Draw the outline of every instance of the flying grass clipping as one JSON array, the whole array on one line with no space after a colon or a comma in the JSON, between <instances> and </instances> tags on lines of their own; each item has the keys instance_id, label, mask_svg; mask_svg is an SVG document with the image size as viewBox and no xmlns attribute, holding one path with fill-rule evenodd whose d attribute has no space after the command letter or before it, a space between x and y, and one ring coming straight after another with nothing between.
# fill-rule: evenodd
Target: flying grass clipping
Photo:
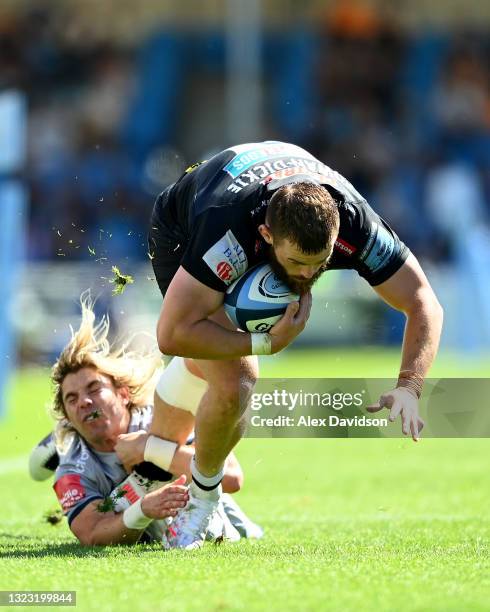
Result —
<instances>
[{"instance_id":1,"label":"flying grass clipping","mask_svg":"<svg viewBox=\"0 0 490 612\"><path fill-rule=\"evenodd\" d=\"M118 267L114 265L112 268L112 270L114 277L108 281L115 286L112 291L112 295L121 295L125 289L127 285L135 283L131 275L125 275L121 273Z\"/></svg>"}]
</instances>

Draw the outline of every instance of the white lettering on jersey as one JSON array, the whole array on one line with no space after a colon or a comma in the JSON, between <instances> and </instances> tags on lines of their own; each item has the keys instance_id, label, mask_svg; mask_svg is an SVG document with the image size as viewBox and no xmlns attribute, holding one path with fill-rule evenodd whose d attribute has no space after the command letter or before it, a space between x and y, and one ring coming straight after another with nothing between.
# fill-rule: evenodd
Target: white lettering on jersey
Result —
<instances>
[{"instance_id":1,"label":"white lettering on jersey","mask_svg":"<svg viewBox=\"0 0 490 612\"><path fill-rule=\"evenodd\" d=\"M228 230L225 235L221 238L204 254L203 259L216 276L218 276L227 286L235 280L241 276L248 268L248 260L244 250L236 238L231 230Z\"/></svg>"},{"instance_id":2,"label":"white lettering on jersey","mask_svg":"<svg viewBox=\"0 0 490 612\"><path fill-rule=\"evenodd\" d=\"M87 450L83 444L82 443L81 451L80 455L75 464L75 471L82 474L85 472L86 467L86 463L89 458L89 454Z\"/></svg>"},{"instance_id":3,"label":"white lettering on jersey","mask_svg":"<svg viewBox=\"0 0 490 612\"><path fill-rule=\"evenodd\" d=\"M256 164L272 157L279 157L282 155L297 155L310 157L314 159L309 153L297 146L292 144L275 141L268 141L261 143L248 143L243 145L239 145L230 149L236 154L227 164L223 169L235 180L240 174Z\"/></svg>"},{"instance_id":4,"label":"white lettering on jersey","mask_svg":"<svg viewBox=\"0 0 490 612\"><path fill-rule=\"evenodd\" d=\"M80 475L74 474L65 474L54 484L54 488L63 510L63 512L67 512L71 508L79 501L85 497L86 493L86 489L82 484Z\"/></svg>"},{"instance_id":5,"label":"white lettering on jersey","mask_svg":"<svg viewBox=\"0 0 490 612\"><path fill-rule=\"evenodd\" d=\"M298 173L312 174L316 180L323 184L330 185L342 194L346 200L350 200L358 202L363 200L362 196L355 189L344 177L307 153L301 150L303 156L297 155L276 160L265 161L257 165L249 164L246 169L240 164L240 174L232 174L234 181L226 188L233 193L238 193L245 187L267 178L279 178L281 171L285 173L291 171L291 174L283 174L289 176ZM225 170L231 165L230 161ZM247 160L252 159L247 156Z\"/></svg>"}]
</instances>

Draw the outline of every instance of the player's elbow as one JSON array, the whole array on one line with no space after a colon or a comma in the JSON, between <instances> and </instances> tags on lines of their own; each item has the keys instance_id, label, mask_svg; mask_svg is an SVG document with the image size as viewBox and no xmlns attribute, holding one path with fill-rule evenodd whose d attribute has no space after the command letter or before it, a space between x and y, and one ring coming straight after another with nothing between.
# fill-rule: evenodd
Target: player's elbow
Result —
<instances>
[{"instance_id":1,"label":"player's elbow","mask_svg":"<svg viewBox=\"0 0 490 612\"><path fill-rule=\"evenodd\" d=\"M125 544L124 540L118 541L117 539L104 537L97 534L89 533L91 532L85 533L75 534L81 546L86 547L90 547L107 546L119 544Z\"/></svg>"},{"instance_id":2,"label":"player's elbow","mask_svg":"<svg viewBox=\"0 0 490 612\"><path fill-rule=\"evenodd\" d=\"M107 545L107 542L102 541L99 535L96 530L89 525L83 525L81 528L78 523L75 528L71 525L71 530L78 540L81 545L85 547L91 547L98 546Z\"/></svg>"},{"instance_id":3,"label":"player's elbow","mask_svg":"<svg viewBox=\"0 0 490 612\"><path fill-rule=\"evenodd\" d=\"M410 305L409 313L424 312L431 318L432 322L442 324L444 313L443 308L431 287L427 286L415 293Z\"/></svg>"},{"instance_id":4,"label":"player's elbow","mask_svg":"<svg viewBox=\"0 0 490 612\"><path fill-rule=\"evenodd\" d=\"M234 475L233 478L233 482L232 484L234 488L232 492L236 492L240 491L243 486L244 478L243 472L240 471L240 472Z\"/></svg>"},{"instance_id":5,"label":"player's elbow","mask_svg":"<svg viewBox=\"0 0 490 612\"><path fill-rule=\"evenodd\" d=\"M429 311L431 320L434 325L442 326L443 321L444 317L444 310L438 299L433 291L431 291L429 296L427 296L425 303L425 308Z\"/></svg>"},{"instance_id":6,"label":"player's elbow","mask_svg":"<svg viewBox=\"0 0 490 612\"><path fill-rule=\"evenodd\" d=\"M96 540L98 539L89 531L79 531L75 532L72 530L74 534L77 538L80 544L85 547L90 547L100 545Z\"/></svg>"},{"instance_id":7,"label":"player's elbow","mask_svg":"<svg viewBox=\"0 0 490 612\"><path fill-rule=\"evenodd\" d=\"M244 480L243 472L239 469L235 469L226 473L223 479L222 483L223 491L226 493L234 493L238 492L242 488Z\"/></svg>"},{"instance_id":8,"label":"player's elbow","mask_svg":"<svg viewBox=\"0 0 490 612\"><path fill-rule=\"evenodd\" d=\"M444 319L444 310L442 306L439 301L435 297L435 302L433 307L434 309L434 315L440 323L441 327Z\"/></svg>"}]
</instances>

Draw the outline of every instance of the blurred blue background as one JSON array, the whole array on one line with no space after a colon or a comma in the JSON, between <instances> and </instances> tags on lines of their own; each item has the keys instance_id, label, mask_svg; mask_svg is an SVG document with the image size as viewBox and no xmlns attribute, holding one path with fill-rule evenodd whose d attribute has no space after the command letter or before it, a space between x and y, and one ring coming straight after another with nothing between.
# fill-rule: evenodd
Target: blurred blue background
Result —
<instances>
[{"instance_id":1,"label":"blurred blue background","mask_svg":"<svg viewBox=\"0 0 490 612\"><path fill-rule=\"evenodd\" d=\"M15 180L27 190L25 266L8 315L17 333L20 359L24 362L50 362L68 336L67 322L74 322L79 292L91 285L101 311L109 309L119 330L154 328L160 300L148 258L145 236L154 197L191 164L237 142L274 139L296 142L345 175L391 225L419 258L447 311L442 348L470 356L486 353L490 340L490 239L490 4L443 0L429 5L421 0L343 0L294 2L287 0L217 0L205 3L144 0L131 2L81 0L51 1L3 0L0 12L0 94L18 92L27 103L25 156L22 164L0 169L0 182ZM403 316L383 306L368 286L351 272L326 274L318 286L310 325L297 343L360 344L399 344L403 328ZM110 297L111 266L115 264L137 281L119 297ZM5 136L0 149L10 149Z\"/></svg>"}]
</instances>

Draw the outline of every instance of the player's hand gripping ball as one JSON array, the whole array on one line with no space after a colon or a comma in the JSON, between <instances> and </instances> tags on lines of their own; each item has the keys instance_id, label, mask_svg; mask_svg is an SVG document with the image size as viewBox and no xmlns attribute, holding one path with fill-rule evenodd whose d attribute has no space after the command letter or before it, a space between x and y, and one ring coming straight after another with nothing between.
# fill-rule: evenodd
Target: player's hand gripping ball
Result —
<instances>
[{"instance_id":1,"label":"player's hand gripping ball","mask_svg":"<svg viewBox=\"0 0 490 612\"><path fill-rule=\"evenodd\" d=\"M276 276L268 263L264 263L250 268L227 289L224 300L225 311L232 322L243 331L252 332L268 332L283 315L289 303L299 300L299 295L292 293L288 287Z\"/></svg>"}]
</instances>

